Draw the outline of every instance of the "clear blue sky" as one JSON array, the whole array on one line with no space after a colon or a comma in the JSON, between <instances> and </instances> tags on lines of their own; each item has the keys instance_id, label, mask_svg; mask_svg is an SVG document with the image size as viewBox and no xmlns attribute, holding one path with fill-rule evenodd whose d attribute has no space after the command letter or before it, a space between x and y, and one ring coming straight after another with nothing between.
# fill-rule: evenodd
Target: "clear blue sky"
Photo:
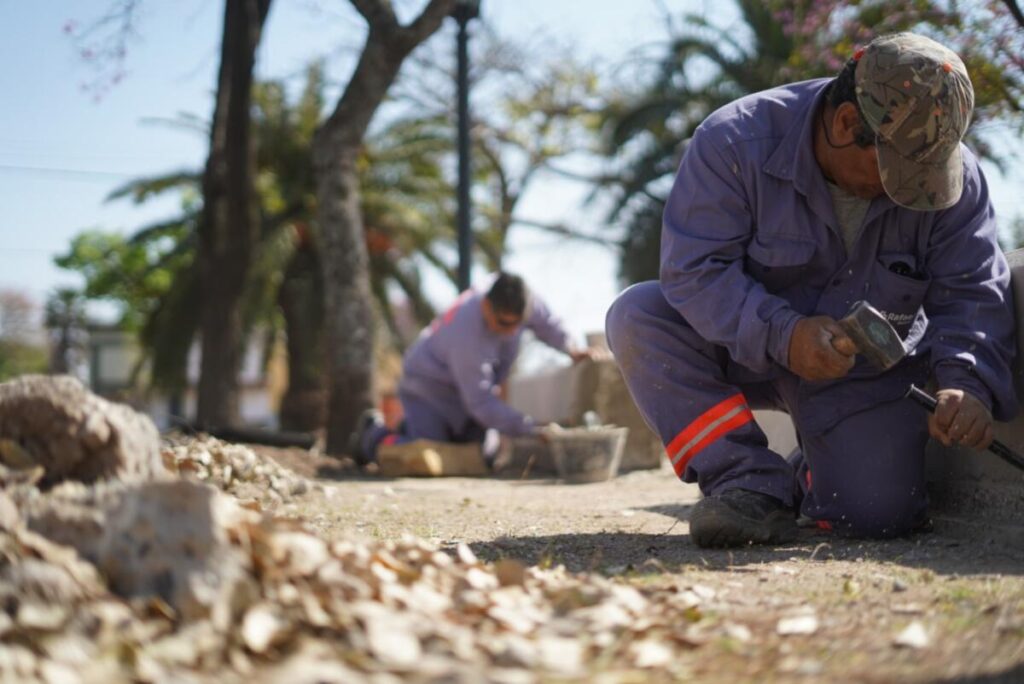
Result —
<instances>
[{"instance_id":1,"label":"clear blue sky","mask_svg":"<svg viewBox=\"0 0 1024 684\"><path fill-rule=\"evenodd\" d=\"M85 25L109 8L111 0L0 0L0 91L4 96L0 119L0 288L24 290L40 301L59 284L79 284L76 277L52 265L53 256L66 251L71 236L89 227L128 231L176 211L173 199L137 207L126 202L104 203L105 195L125 180L181 168L201 168L207 143L199 136L145 121L187 112L205 119L210 116L217 65L222 3L206 0L144 1L137 39L129 45L127 78L98 102L80 88L92 76L61 29L71 19ZM483 13L501 35L525 35L543 32L577 45L579 54L609 61L624 57L634 48L664 38L660 7L719 15L723 4L698 0L483 0ZM574 334L602 328L604 312L617 290L614 257L605 249L575 243L565 248L552 237L523 230L515 240L508 268L520 271L563 317ZM363 25L343 0L274 0L256 74L261 78L277 78L298 73L313 57L333 53L333 73L340 80L345 75L352 49L359 44ZM540 219L580 224L582 190L548 186L525 198L524 214ZM1019 191L1024 174L1005 180L989 170L998 212L1004 220L1024 212L1024 202ZM452 293L438 291L441 300Z\"/></svg>"}]
</instances>

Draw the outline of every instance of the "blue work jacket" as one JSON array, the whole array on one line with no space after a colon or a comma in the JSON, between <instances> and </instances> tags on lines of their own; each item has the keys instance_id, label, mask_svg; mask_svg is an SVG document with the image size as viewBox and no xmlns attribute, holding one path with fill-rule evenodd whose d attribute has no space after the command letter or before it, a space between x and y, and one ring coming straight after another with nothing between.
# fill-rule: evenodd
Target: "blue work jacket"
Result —
<instances>
[{"instance_id":1,"label":"blue work jacket","mask_svg":"<svg viewBox=\"0 0 1024 684\"><path fill-rule=\"evenodd\" d=\"M399 391L429 402L458 433L472 420L483 426L512 436L529 434L536 429L533 420L505 403L499 395L500 387L508 377L519 351L521 335L525 327L530 329L538 339L555 349L568 353L568 336L559 319L553 315L543 301L532 295L523 324L513 334L501 335L487 328L482 311L483 292L467 289L445 313L439 316L425 329L405 354Z\"/></svg>"},{"instance_id":2,"label":"blue work jacket","mask_svg":"<svg viewBox=\"0 0 1024 684\"><path fill-rule=\"evenodd\" d=\"M833 382L801 382L801 396L819 401L808 403L809 424L825 429L842 416L902 394L909 384L935 376L939 387L965 389L988 405L998 419L1009 420L1018 407L1011 377L1014 326L1007 263L997 243L997 228L984 176L974 155L963 145L964 180L962 198L948 210L925 212L901 208L884 195L872 200L852 251L845 248L825 179L813 153L815 118L830 79L818 79L784 86L742 98L711 114L697 129L684 155L664 212L660 283L666 299L702 337L727 349L733 362L767 378L787 367L790 337L799 318L815 315L842 318L856 300L865 300L884 313L900 334L909 352L907 359L883 375L860 357L848 377Z\"/></svg>"}]
</instances>

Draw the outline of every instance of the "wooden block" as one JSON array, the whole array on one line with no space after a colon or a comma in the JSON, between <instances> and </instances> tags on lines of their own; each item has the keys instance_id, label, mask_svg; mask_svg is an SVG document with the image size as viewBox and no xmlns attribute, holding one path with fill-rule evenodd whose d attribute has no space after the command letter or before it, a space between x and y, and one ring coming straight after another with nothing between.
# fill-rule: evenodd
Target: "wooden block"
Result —
<instances>
[{"instance_id":1,"label":"wooden block","mask_svg":"<svg viewBox=\"0 0 1024 684\"><path fill-rule=\"evenodd\" d=\"M429 440L418 440L404 444L383 445L378 448L378 461L380 475L387 477L483 476L488 473L480 451L480 445L475 443L465 444L442 443Z\"/></svg>"}]
</instances>

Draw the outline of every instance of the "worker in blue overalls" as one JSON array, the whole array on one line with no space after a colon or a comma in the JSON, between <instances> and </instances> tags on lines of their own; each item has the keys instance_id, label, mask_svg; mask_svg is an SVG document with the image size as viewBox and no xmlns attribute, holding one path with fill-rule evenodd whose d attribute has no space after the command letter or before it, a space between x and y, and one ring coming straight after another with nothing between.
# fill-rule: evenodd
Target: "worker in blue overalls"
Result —
<instances>
[{"instance_id":1,"label":"worker in blue overalls","mask_svg":"<svg viewBox=\"0 0 1024 684\"><path fill-rule=\"evenodd\" d=\"M399 393L405 420L397 432L388 430L379 414L372 410L361 417L352 451L359 461L375 461L378 446L424 439L452 443L483 443L487 430L510 436L539 435L540 426L531 418L506 403L502 396L502 388L518 355L523 331L528 329L547 346L562 352L576 362L592 355L592 350L571 346L568 332L543 301L529 290L520 276L502 271L492 276L477 289L465 290L446 312L436 318L420 335L404 356ZM490 461L494 455L493 451L483 455Z\"/></svg>"},{"instance_id":2,"label":"worker in blue overalls","mask_svg":"<svg viewBox=\"0 0 1024 684\"><path fill-rule=\"evenodd\" d=\"M961 142L973 110L973 88L959 56L926 37L905 33L879 37L855 54L836 78L796 83L745 97L708 116L689 141L663 216L660 281L639 284L623 292L607 314L607 336L633 397L649 425L660 435L678 477L698 484L704 496L690 516L690 536L699 547L720 547L788 541L797 535L797 514L846 535L884 537L903 534L927 524L923 451L929 434L943 443L983 448L991 442L993 417L1010 419L1018 407L1011 380L1014 323L1010 303L1008 266L998 246L996 224L984 176L973 154ZM886 373L869 366L836 322L860 299L880 310L902 336L908 357ZM801 446L789 461L771 450L750 409L764 407L789 412ZM910 382L936 386L939 407L929 420L914 403L901 400Z\"/></svg>"}]
</instances>

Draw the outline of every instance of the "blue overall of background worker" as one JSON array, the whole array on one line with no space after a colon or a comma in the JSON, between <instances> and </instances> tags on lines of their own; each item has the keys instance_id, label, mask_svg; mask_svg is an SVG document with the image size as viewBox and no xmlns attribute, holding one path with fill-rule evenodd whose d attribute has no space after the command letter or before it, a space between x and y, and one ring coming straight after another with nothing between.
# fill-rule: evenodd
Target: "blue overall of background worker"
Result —
<instances>
[{"instance_id":1,"label":"blue overall of background worker","mask_svg":"<svg viewBox=\"0 0 1024 684\"><path fill-rule=\"evenodd\" d=\"M469 290L463 292L449 310L431 322L405 354L398 395L404 411L404 421L398 433L388 431L378 413L371 412L362 418L358 438L357 458L363 462L375 460L377 447L383 442L391 444L423 439L454 443L483 442L488 428L509 436L523 436L537 433L539 429L532 419L506 404L499 394L518 354L522 332L528 328L545 344L570 356L575 362L592 355L590 350L578 350L569 346L569 337L559 321L539 298L529 292L521 276L502 272L483 285L483 291Z\"/></svg>"},{"instance_id":2,"label":"blue overall of background worker","mask_svg":"<svg viewBox=\"0 0 1024 684\"><path fill-rule=\"evenodd\" d=\"M929 433L943 443L983 448L992 441L992 418L1009 419L1017 409L1011 378L1013 324L1007 264L997 244L993 209L977 159L960 143L973 111L973 89L961 59L926 37L905 33L878 38L856 53L837 78L796 83L745 97L715 112L697 129L684 154L663 218L660 282L641 283L623 292L607 313L607 337L640 412L662 439L678 477L698 484L704 496L690 514L691 539L701 547L784 542L795 538L797 512L840 534L885 538L910 532L927 523L923 452ZM909 357L884 374L868 364L836 322L858 300L866 300L884 314L904 340ZM791 463L769 449L750 408L778 408L790 413L801 447ZM929 421L918 405L901 399L910 384L931 381L938 387L939 408Z\"/></svg>"}]
</instances>

